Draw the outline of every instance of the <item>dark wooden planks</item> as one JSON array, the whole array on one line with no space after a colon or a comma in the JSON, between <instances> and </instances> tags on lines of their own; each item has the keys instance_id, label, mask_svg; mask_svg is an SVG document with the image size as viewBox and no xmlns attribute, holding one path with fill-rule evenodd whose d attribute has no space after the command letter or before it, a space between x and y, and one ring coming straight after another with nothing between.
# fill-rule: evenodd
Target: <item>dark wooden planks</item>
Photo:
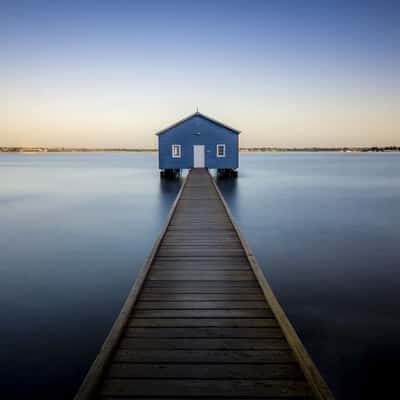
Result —
<instances>
[{"instance_id":1,"label":"dark wooden planks","mask_svg":"<svg viewBox=\"0 0 400 400\"><path fill-rule=\"evenodd\" d=\"M249 262L248 255L206 170L191 170L174 212L155 253L137 300L129 315L117 346L103 375L103 380L92 398L113 399L170 398L193 399L205 398L209 399L236 398L300 399L313 398L311 389L271 309Z\"/></svg>"},{"instance_id":2,"label":"dark wooden planks","mask_svg":"<svg viewBox=\"0 0 400 400\"><path fill-rule=\"evenodd\" d=\"M172 280L147 280L144 284L145 288L153 287L157 287L175 289L181 289L190 288L194 291L201 288L206 288L210 290L213 288L217 288L221 290L237 288L244 289L251 289L256 290L260 288L256 280L241 281L236 280L232 280L210 281L206 279L201 280L180 280L176 281Z\"/></svg>"},{"instance_id":3,"label":"dark wooden planks","mask_svg":"<svg viewBox=\"0 0 400 400\"><path fill-rule=\"evenodd\" d=\"M238 364L247 363L259 364L272 363L295 363L291 350L178 350L128 349L123 349L119 347L114 355L113 362L127 363L131 362L138 363L186 363L190 361L192 363L234 363Z\"/></svg>"},{"instance_id":4,"label":"dark wooden planks","mask_svg":"<svg viewBox=\"0 0 400 400\"><path fill-rule=\"evenodd\" d=\"M155 294L214 294L229 294L239 296L243 294L257 294L262 293L258 287L246 286L234 286L236 285L228 286L214 286L192 285L186 284L181 287L176 285L160 285L160 282L156 281L152 281L151 284L145 284L144 287L143 293L151 292Z\"/></svg>"},{"instance_id":5,"label":"dark wooden planks","mask_svg":"<svg viewBox=\"0 0 400 400\"><path fill-rule=\"evenodd\" d=\"M218 309L198 309L194 310L182 309L153 309L145 310L136 308L132 314L133 318L195 318L199 319L204 318L218 318L222 319L227 318L240 318L244 319L251 318L251 319L258 318L272 318L273 316L270 310L266 308L264 309L228 309L224 308Z\"/></svg>"},{"instance_id":6,"label":"dark wooden planks","mask_svg":"<svg viewBox=\"0 0 400 400\"><path fill-rule=\"evenodd\" d=\"M277 325L270 327L188 327L175 327L128 327L125 331L125 337L154 338L283 338L283 334Z\"/></svg>"},{"instance_id":7,"label":"dark wooden planks","mask_svg":"<svg viewBox=\"0 0 400 400\"><path fill-rule=\"evenodd\" d=\"M287 342L282 338L210 338L134 338L126 337L121 340L120 345L120 349L134 349L138 348L143 349L160 349L169 350L173 349L186 350L261 350L269 349L280 350L289 348Z\"/></svg>"},{"instance_id":8,"label":"dark wooden planks","mask_svg":"<svg viewBox=\"0 0 400 400\"><path fill-rule=\"evenodd\" d=\"M167 301L165 298L164 301L148 301L141 299L137 304L135 308L138 310L142 309L146 310L151 309L187 309L191 310L210 309L223 309L227 310L232 309L267 309L268 307L265 301L238 301L238 299L234 300L224 301L215 300L217 301L208 300L196 301Z\"/></svg>"},{"instance_id":9,"label":"dark wooden planks","mask_svg":"<svg viewBox=\"0 0 400 400\"><path fill-rule=\"evenodd\" d=\"M286 397L303 396L308 396L312 394L306 382L293 380L224 380L170 379L166 380L146 379L143 380L139 379L132 380L108 379L104 383L101 391L101 395L139 396L156 396L183 397L189 396L204 397L224 397L228 396L233 397L266 396Z\"/></svg>"},{"instance_id":10,"label":"dark wooden planks","mask_svg":"<svg viewBox=\"0 0 400 400\"><path fill-rule=\"evenodd\" d=\"M302 379L302 374L299 368L296 364L197 364L190 363L186 364L130 364L116 363L111 365L107 375L108 378L142 378L165 379L238 379L242 380L249 379Z\"/></svg>"},{"instance_id":11,"label":"dark wooden planks","mask_svg":"<svg viewBox=\"0 0 400 400\"><path fill-rule=\"evenodd\" d=\"M179 302L206 301L236 301L240 300L244 302L251 301L262 301L264 305L266 304L262 295L262 294L257 292L248 294L244 293L239 294L237 293L155 293L150 290L147 290L142 293L141 297L141 301L174 301Z\"/></svg>"},{"instance_id":12,"label":"dark wooden planks","mask_svg":"<svg viewBox=\"0 0 400 400\"><path fill-rule=\"evenodd\" d=\"M107 374L107 379L101 391L101 395L124 396L168 396L172 397L245 396L301 396L310 394L303 376L250 268L242 246L206 174L192 171L172 219L155 257L148 275ZM201 185L194 185L197 176ZM288 379L278 383L277 379ZM153 383L156 387L147 387Z\"/></svg>"},{"instance_id":13,"label":"dark wooden planks","mask_svg":"<svg viewBox=\"0 0 400 400\"><path fill-rule=\"evenodd\" d=\"M197 263L165 263L163 264L157 264L153 265L152 270L154 272L158 272L169 271L174 272L183 271L202 272L207 271L211 272L218 271L249 271L250 269L248 266L240 264L237 265L233 264L229 264Z\"/></svg>"},{"instance_id":14,"label":"dark wooden planks","mask_svg":"<svg viewBox=\"0 0 400 400\"><path fill-rule=\"evenodd\" d=\"M130 327L277 327L278 325L275 318L239 318L188 318L141 318L136 316L128 321L127 326Z\"/></svg>"},{"instance_id":15,"label":"dark wooden planks","mask_svg":"<svg viewBox=\"0 0 400 400\"><path fill-rule=\"evenodd\" d=\"M158 271L153 271L149 274L148 279L150 281L196 281L214 281L212 282L221 281L255 281L255 277L250 270L246 271L208 271L206 274L202 271L187 271L180 269L182 270Z\"/></svg>"}]
</instances>

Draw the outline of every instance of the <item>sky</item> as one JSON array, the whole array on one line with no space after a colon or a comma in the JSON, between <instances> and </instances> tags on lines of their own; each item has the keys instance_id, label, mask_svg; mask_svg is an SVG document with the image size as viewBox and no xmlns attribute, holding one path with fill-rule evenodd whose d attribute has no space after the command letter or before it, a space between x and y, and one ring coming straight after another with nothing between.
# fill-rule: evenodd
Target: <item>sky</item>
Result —
<instances>
[{"instance_id":1,"label":"sky","mask_svg":"<svg viewBox=\"0 0 400 400\"><path fill-rule=\"evenodd\" d=\"M240 146L272 146L283 147L400 145L400 1L258 1L254 0L184 1L32 1L1 1L0 14L0 146L129 147L143 148L156 147L156 132L197 110L241 131Z\"/></svg>"}]
</instances>

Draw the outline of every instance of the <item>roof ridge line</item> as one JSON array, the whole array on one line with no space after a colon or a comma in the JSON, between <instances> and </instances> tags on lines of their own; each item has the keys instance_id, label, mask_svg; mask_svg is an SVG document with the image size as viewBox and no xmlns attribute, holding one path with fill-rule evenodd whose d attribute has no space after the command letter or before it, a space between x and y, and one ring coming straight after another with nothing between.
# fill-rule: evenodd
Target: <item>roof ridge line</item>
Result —
<instances>
[{"instance_id":1,"label":"roof ridge line","mask_svg":"<svg viewBox=\"0 0 400 400\"><path fill-rule=\"evenodd\" d=\"M210 121L227 129L233 132L233 133L240 134L240 131L229 126L219 121L199 112L197 109L196 112L180 120L173 124L168 126L160 131L156 132L156 135L160 135L173 128L179 125L196 116L201 116L201 117Z\"/></svg>"}]
</instances>

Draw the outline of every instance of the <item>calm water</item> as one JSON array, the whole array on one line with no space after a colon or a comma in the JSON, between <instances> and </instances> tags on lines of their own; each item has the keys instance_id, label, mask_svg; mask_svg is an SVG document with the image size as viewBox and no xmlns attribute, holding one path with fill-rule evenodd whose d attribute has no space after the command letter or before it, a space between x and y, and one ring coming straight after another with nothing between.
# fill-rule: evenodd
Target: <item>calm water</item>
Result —
<instances>
[{"instance_id":1,"label":"calm water","mask_svg":"<svg viewBox=\"0 0 400 400\"><path fill-rule=\"evenodd\" d=\"M249 242L277 296L313 358L328 381L338 399L381 399L393 392L398 393L397 384L400 354L400 154L301 153L297 154L246 154L241 156L240 178L235 182L220 182L220 186L246 238Z\"/></svg>"},{"instance_id":2,"label":"calm water","mask_svg":"<svg viewBox=\"0 0 400 400\"><path fill-rule=\"evenodd\" d=\"M54 398L53 389L57 388L57 399L71 399L107 334L133 282L159 231L179 188L179 182L160 182L154 154L99 153L87 154L66 154L0 154L0 250L1 258L0 309L3 344L2 348L0 380L9 392L8 398L21 398L24 393L30 398Z\"/></svg>"},{"instance_id":3,"label":"calm water","mask_svg":"<svg viewBox=\"0 0 400 400\"><path fill-rule=\"evenodd\" d=\"M159 179L155 154L129 153L65 154L0 154L0 301L2 349L0 355L0 381L6 398L53 398L54 388L68 400L72 397L101 345L161 227L180 186L180 182L163 182ZM278 154L242 154L239 179L218 182L242 230L255 253L278 297L310 352L339 399L385 398L384 387L395 388L400 354L400 270L400 154L348 154L282 153Z\"/></svg>"}]
</instances>

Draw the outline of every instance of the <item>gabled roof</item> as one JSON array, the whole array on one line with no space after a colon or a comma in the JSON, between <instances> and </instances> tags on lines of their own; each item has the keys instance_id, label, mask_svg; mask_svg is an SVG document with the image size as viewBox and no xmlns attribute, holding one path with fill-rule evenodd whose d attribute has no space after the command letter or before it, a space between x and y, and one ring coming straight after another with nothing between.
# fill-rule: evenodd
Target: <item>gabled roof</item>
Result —
<instances>
[{"instance_id":1,"label":"gabled roof","mask_svg":"<svg viewBox=\"0 0 400 400\"><path fill-rule=\"evenodd\" d=\"M156 135L160 135L173 128L179 125L196 116L199 116L213 123L223 127L229 130L233 133L238 134L241 132L227 125L196 111L195 113L188 116L171 125L160 131L156 133Z\"/></svg>"}]
</instances>

